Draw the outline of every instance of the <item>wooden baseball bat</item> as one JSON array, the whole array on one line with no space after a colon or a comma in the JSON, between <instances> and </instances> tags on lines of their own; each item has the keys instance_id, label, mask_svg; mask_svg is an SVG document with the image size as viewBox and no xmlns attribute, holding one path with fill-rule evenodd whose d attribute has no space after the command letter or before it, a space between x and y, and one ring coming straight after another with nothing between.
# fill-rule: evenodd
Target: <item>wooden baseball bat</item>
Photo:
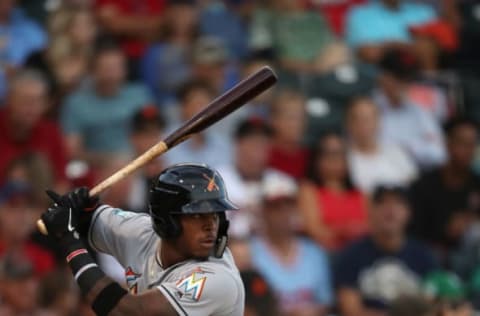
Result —
<instances>
[{"instance_id":1,"label":"wooden baseball bat","mask_svg":"<svg viewBox=\"0 0 480 316\"><path fill-rule=\"evenodd\" d=\"M90 196L94 196L99 194L105 190L126 177L155 158L184 141L194 134L198 133L209 127L257 96L275 84L277 80L275 73L269 67L265 66L250 76L240 82L232 88L217 98L210 102L208 106L182 125L163 140L153 146L134 160L94 187L89 192ZM37 222L37 228L43 234L47 236L48 232L43 222L40 218Z\"/></svg>"}]
</instances>

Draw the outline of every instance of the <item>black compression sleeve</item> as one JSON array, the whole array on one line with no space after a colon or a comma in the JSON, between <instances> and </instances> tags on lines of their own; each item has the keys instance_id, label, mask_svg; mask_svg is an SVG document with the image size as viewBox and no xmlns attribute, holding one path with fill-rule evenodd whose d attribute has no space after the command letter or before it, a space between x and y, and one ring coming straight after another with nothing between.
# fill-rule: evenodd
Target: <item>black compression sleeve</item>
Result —
<instances>
[{"instance_id":1,"label":"black compression sleeve","mask_svg":"<svg viewBox=\"0 0 480 316\"><path fill-rule=\"evenodd\" d=\"M63 240L63 244L66 251L65 257L80 288L83 295L88 294L98 281L102 279L106 276L102 270L97 265L81 240L76 238L72 235L66 236ZM100 292L94 300L92 307L97 315L107 315L116 305L120 299L128 293L125 289L121 288L117 283L112 282L100 291Z\"/></svg>"},{"instance_id":2,"label":"black compression sleeve","mask_svg":"<svg viewBox=\"0 0 480 316\"><path fill-rule=\"evenodd\" d=\"M92 304L92 308L97 315L104 316L108 315L110 312L127 293L128 292L119 285L119 284L112 282L103 289L97 296Z\"/></svg>"},{"instance_id":3,"label":"black compression sleeve","mask_svg":"<svg viewBox=\"0 0 480 316\"><path fill-rule=\"evenodd\" d=\"M92 257L84 244L80 239L76 239L73 235L67 235L63 241L64 249L66 250L65 257L79 286L81 290L82 294L86 295L99 280L106 276L105 275L98 266Z\"/></svg>"}]
</instances>

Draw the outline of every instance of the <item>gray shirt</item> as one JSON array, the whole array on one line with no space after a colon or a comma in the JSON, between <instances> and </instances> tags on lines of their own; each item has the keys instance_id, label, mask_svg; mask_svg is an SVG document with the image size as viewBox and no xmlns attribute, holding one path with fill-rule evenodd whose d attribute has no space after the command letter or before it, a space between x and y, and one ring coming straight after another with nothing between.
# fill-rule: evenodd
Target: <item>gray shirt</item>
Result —
<instances>
[{"instance_id":1,"label":"gray shirt","mask_svg":"<svg viewBox=\"0 0 480 316\"><path fill-rule=\"evenodd\" d=\"M161 245L161 240L153 230L150 216L143 213L129 212L103 204L94 213L88 235L88 241L93 249L114 256L125 269L126 282L131 293L136 294L154 288L158 289L167 299L179 315L219 316L223 315L242 316L244 308L244 287L230 251L227 248L222 258L209 257L207 261L191 260L183 261L163 270L158 255L158 250Z\"/></svg>"}]
</instances>

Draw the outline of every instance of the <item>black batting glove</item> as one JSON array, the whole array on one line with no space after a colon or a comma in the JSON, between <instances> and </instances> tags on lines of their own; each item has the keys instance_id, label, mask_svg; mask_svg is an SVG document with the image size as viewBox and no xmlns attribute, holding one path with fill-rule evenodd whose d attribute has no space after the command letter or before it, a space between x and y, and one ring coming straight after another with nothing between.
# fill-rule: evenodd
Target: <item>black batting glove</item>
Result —
<instances>
[{"instance_id":1,"label":"black batting glove","mask_svg":"<svg viewBox=\"0 0 480 316\"><path fill-rule=\"evenodd\" d=\"M67 193L67 197L70 204L73 209L79 213L86 212L90 212L94 210L98 206L99 202L98 196L90 197L89 193L89 189L86 187L80 187L71 192Z\"/></svg>"},{"instance_id":2,"label":"black batting glove","mask_svg":"<svg viewBox=\"0 0 480 316\"><path fill-rule=\"evenodd\" d=\"M72 209L71 207L55 203L45 212L41 215L41 219L42 219L47 229L49 236L53 237L53 238L58 240L71 239L71 236L78 240L78 233L76 232L76 228L78 224L78 217Z\"/></svg>"},{"instance_id":3,"label":"black batting glove","mask_svg":"<svg viewBox=\"0 0 480 316\"><path fill-rule=\"evenodd\" d=\"M47 189L47 193L52 200L57 204L65 206L70 207L75 214L78 219L78 224L76 229L83 237L87 234L90 224L94 209L99 205L99 198L96 196L91 198L89 194L89 189L86 187L81 187L62 195L60 195Z\"/></svg>"}]
</instances>

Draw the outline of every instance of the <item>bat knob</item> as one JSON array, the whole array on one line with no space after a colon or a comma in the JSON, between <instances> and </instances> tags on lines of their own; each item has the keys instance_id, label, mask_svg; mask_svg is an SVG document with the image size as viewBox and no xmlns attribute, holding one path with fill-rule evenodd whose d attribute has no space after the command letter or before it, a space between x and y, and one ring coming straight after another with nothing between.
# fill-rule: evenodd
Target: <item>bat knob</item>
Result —
<instances>
[{"instance_id":1,"label":"bat knob","mask_svg":"<svg viewBox=\"0 0 480 316\"><path fill-rule=\"evenodd\" d=\"M44 235L48 235L48 231L44 223L40 218L38 221L37 219L36 225L38 230Z\"/></svg>"}]
</instances>

